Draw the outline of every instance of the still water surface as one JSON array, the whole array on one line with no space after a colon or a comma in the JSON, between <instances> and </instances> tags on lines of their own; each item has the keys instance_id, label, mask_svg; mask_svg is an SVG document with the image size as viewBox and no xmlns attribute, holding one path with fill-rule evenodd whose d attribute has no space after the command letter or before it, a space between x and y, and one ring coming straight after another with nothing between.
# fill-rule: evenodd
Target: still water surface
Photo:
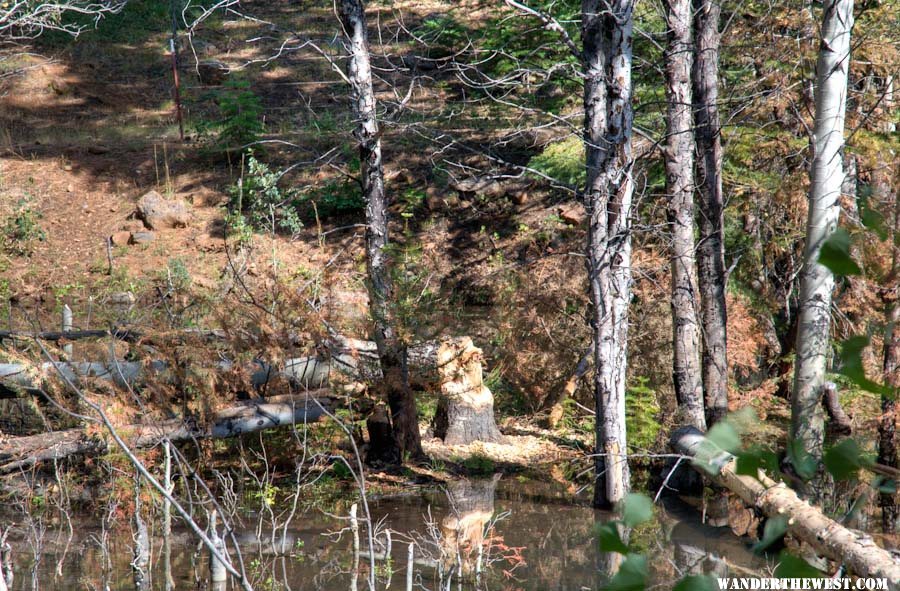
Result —
<instances>
[{"instance_id":1,"label":"still water surface","mask_svg":"<svg viewBox=\"0 0 900 591\"><path fill-rule=\"evenodd\" d=\"M378 588L405 589L408 564L407 548L410 538L418 542L414 573L416 589L442 589L441 574L461 567L467 578L461 588L473 589L475 570L482 571L477 587L500 591L577 591L602 588L608 557L599 551L593 530L611 516L571 503L563 496L535 495L521 483L512 480L462 483L440 490L416 491L404 496L370 500L370 509L380 531L391 529L392 549L390 561L385 558L386 535L379 533L375 555ZM133 590L131 531L125 526L107 533L107 555L102 552L103 533L98 515L73 517L71 531L66 523L32 527L16 527L13 538L15 572L13 591ZM263 526L262 542L257 536L258 513L244 512L236 534L256 591L346 591L351 588L352 540L345 520L314 510L297 514L287 529L279 531L273 548L271 526ZM675 501L667 504L658 521L631 533L631 543L650 556L649 567L657 589L669 589L684 571L742 575L765 570L766 560L749 552L748 543L733 536L728 530L701 526L698 513L686 504ZM171 538L171 571L175 589L208 589L208 560L186 528L176 526ZM165 589L161 536L152 537L152 589ZM366 533L363 528L358 589L365 589L370 563ZM451 588L460 588L460 578L455 576ZM480 570L478 566L478 547L482 548ZM36 565L34 548L41 545Z\"/></svg>"}]
</instances>

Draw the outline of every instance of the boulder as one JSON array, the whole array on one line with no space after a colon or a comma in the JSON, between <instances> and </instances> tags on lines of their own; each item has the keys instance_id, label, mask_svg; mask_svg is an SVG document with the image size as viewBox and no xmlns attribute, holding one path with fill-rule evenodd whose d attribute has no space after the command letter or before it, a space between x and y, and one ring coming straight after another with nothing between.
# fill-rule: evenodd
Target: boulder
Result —
<instances>
[{"instance_id":1,"label":"boulder","mask_svg":"<svg viewBox=\"0 0 900 591\"><path fill-rule=\"evenodd\" d=\"M560 217L563 222L575 226L581 226L586 220L587 216L585 211L583 205L576 203L561 206L558 211Z\"/></svg>"},{"instance_id":2,"label":"boulder","mask_svg":"<svg viewBox=\"0 0 900 591\"><path fill-rule=\"evenodd\" d=\"M189 206L186 202L176 199L167 199L155 191L150 191L140 198L137 205L137 215L149 229L154 230L187 226L190 220Z\"/></svg>"},{"instance_id":3,"label":"boulder","mask_svg":"<svg viewBox=\"0 0 900 591\"><path fill-rule=\"evenodd\" d=\"M462 197L477 196L495 198L503 197L506 191L502 184L495 178L491 177L474 177L453 182L450 184L451 188L459 192Z\"/></svg>"}]
</instances>

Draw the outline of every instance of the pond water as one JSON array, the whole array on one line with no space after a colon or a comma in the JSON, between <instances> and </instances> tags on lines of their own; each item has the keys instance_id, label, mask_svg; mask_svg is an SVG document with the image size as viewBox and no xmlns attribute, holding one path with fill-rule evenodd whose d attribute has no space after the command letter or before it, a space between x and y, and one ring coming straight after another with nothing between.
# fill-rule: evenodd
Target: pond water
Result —
<instances>
[{"instance_id":1,"label":"pond water","mask_svg":"<svg viewBox=\"0 0 900 591\"><path fill-rule=\"evenodd\" d=\"M366 590L370 564L374 562L378 588L405 589L408 565L407 551L410 540L416 541L413 570L415 589L481 588L506 591L529 590L577 591L601 588L611 557L599 551L594 529L611 515L571 503L569 496L537 495L514 479L496 480L460 481L445 488L416 491L401 497L387 497L368 501L373 521L378 524L374 556L369 555L366 527L362 525L358 589ZM68 524L19 523L11 536L14 570L13 591L125 590L135 588L131 565L133 537L127 526L104 533L98 516L77 516ZM352 541L347 520L315 510L297 513L289 525L273 534L271 524L250 511L242 513L235 534L255 590L269 591L352 590ZM767 561L749 551L748 541L735 538L728 529L702 526L698 512L685 503L673 499L654 523L630 532L631 543L649 556L650 572L659 589L669 588L685 572L711 572L718 575L764 571ZM194 535L178 524L170 537L173 589L208 589L208 555L199 549ZM151 589L166 589L161 536L151 536ZM392 541L389 561L386 555L387 529ZM159 522L150 522L151 531L158 530Z\"/></svg>"}]
</instances>

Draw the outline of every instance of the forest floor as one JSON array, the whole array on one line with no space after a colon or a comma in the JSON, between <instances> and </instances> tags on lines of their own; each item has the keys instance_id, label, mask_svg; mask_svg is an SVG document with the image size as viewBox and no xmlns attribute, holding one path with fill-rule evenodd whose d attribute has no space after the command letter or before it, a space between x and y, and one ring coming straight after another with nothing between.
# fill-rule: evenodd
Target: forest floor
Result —
<instances>
[{"instance_id":1,"label":"forest floor","mask_svg":"<svg viewBox=\"0 0 900 591\"><path fill-rule=\"evenodd\" d=\"M113 18L72 44L53 37L33 45L33 53L3 65L19 74L2 78L0 157L0 219L23 230L0 257L0 299L8 303L6 324L15 328L56 328L63 303L74 309L76 327L85 328L125 323L163 331L175 324L216 328L239 302L249 310L258 302L234 294L246 286L250 299L267 297L279 284L295 288L314 278L324 286L316 296L332 325L361 338L367 335L361 210L342 211L343 177L353 158L315 162L330 150L353 152L346 89L327 63L311 51L295 52L269 63L278 42L248 43L269 30L261 24L223 17L200 28L195 46L201 60L217 60L235 68L260 59L233 76L246 81L263 106L264 139L292 142L298 151L269 144L263 153L274 169L304 161L286 179L293 187L332 188L336 213L316 218L308 208L302 215L305 225L293 234L259 232L249 255L236 262L225 237L225 216L243 164L213 155L207 130L219 115L223 87L201 83L193 53L185 46L180 53L186 140L179 139L172 93L171 56L167 53L168 15L148 2L136 2L136 13ZM435 172L434 145L405 131L388 129L383 137L389 190L394 196L395 237L402 248L416 335L468 334L488 353L488 384L495 393L503 430L520 437L516 445L449 449L426 440L425 451L437 461L463 466L484 457L497 465L550 464L564 478L557 462L582 457L590 437L588 413L572 405L558 431L540 430L544 404L562 388L589 342L584 316L588 300L582 285L583 210L571 195L530 183L512 192L488 196L461 194ZM637 248L634 327L635 373L648 384L646 446L659 449L665 426L675 419L669 389L667 261L659 250ZM450 73L437 73L411 91L410 105L436 118L444 130L474 140L506 134L516 126L487 108L463 116L442 116L447 102L461 92ZM338 33L333 13L317 3L247 2L248 9L290 30L313 31L322 38ZM128 236L146 230L134 214L139 199L151 190L189 205L190 221L183 227L155 230L147 243L130 244ZM734 319L730 331L737 359L752 374L772 341L741 299L730 295ZM756 389L734 393L734 406L753 405L761 416L777 419L756 435L762 442L781 435L788 414L786 402L773 396L775 385L765 381ZM410 28L449 8L477 19L479 3L428 2L396 2ZM373 42L377 64L410 49L401 29L388 29L396 36ZM871 422L874 400L863 396L850 401L852 416ZM391 101L394 90L380 81L379 96ZM390 80L400 89L411 80L402 72ZM460 163L474 166L485 161L460 155ZM238 265L246 284L233 280ZM91 349L76 344L76 358ZM117 240L108 253L107 239Z\"/></svg>"}]
</instances>

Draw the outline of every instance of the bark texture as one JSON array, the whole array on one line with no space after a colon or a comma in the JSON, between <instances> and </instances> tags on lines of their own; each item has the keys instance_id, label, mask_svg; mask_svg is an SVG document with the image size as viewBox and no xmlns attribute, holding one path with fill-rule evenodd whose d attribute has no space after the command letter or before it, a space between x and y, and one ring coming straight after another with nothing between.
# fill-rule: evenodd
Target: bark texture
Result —
<instances>
[{"instance_id":1,"label":"bark texture","mask_svg":"<svg viewBox=\"0 0 900 591\"><path fill-rule=\"evenodd\" d=\"M631 72L632 64L633 0L582 0L582 22L586 163L585 207L589 217L587 265L593 312L592 316L595 370L594 386L595 404L595 471L594 506L607 507L623 499L630 487L625 420L625 402L629 300L631 296L631 246L630 221L633 187L632 125L633 121Z\"/></svg>"},{"instance_id":2,"label":"bark texture","mask_svg":"<svg viewBox=\"0 0 900 591\"><path fill-rule=\"evenodd\" d=\"M896 390L900 385L900 306L897 301L900 290L900 282L898 276L900 272L900 210L900 200L895 195L892 246L892 260L890 278L891 282L890 289L884 296L888 331L885 337L883 368L884 382ZM878 427L878 463L893 468L898 468L898 454L896 444L896 402L893 396L881 395L881 416ZM882 527L884 533L896 533L898 523L898 511L895 492L881 491L878 503L882 511Z\"/></svg>"},{"instance_id":3,"label":"bark texture","mask_svg":"<svg viewBox=\"0 0 900 591\"><path fill-rule=\"evenodd\" d=\"M692 457L702 454L706 463L716 466L716 473L712 474L698 467L716 483L734 492L747 504L758 509L770 517L781 515L788 517L787 533L808 544L817 553L827 558L846 565L853 574L862 577L887 578L889 588L896 591L900 586L900 561L889 552L877 546L869 536L851 531L823 514L818 508L799 498L797 494L783 483L777 483L760 470L757 478L736 474L736 458L707 441L702 433L692 427L685 427L673 433L671 441L674 449L679 453Z\"/></svg>"},{"instance_id":4,"label":"bark texture","mask_svg":"<svg viewBox=\"0 0 900 591\"><path fill-rule=\"evenodd\" d=\"M440 376L440 395L433 423L434 435L443 440L446 445L465 445L476 441L493 442L503 441L503 437L496 425L493 409L493 394L483 383L482 350L474 346L470 337L462 337L445 341L437 352L438 369Z\"/></svg>"},{"instance_id":5,"label":"bark texture","mask_svg":"<svg viewBox=\"0 0 900 591\"><path fill-rule=\"evenodd\" d=\"M821 247L836 229L840 208L841 187L844 179L843 166L844 127L850 51L850 36L853 23L853 0L828 0L824 3L820 46L817 64L816 104L808 214L800 295L795 371L791 409L791 437L803 445L807 453L817 460L822 458L824 434L824 415L821 400L830 341L830 312L834 279L831 271L818 262Z\"/></svg>"},{"instance_id":6,"label":"bark texture","mask_svg":"<svg viewBox=\"0 0 900 591\"><path fill-rule=\"evenodd\" d=\"M710 426L725 416L728 410L728 395L726 277L724 259L724 201L722 185L722 153L718 107L718 71L720 36L719 29L720 4L718 0L693 0L695 39L694 63L692 76L697 170L699 241L697 252L698 284L700 290L703 345L702 370L706 401L706 423Z\"/></svg>"},{"instance_id":7,"label":"bark texture","mask_svg":"<svg viewBox=\"0 0 900 591\"><path fill-rule=\"evenodd\" d=\"M686 423L702 430L706 430L701 369L700 340L697 312L697 292L694 282L696 271L694 231L694 150L691 77L692 63L692 0L666 0L667 42L665 54L666 93L667 103L667 136L665 159L668 221L671 229L671 304L673 324L673 381L676 398Z\"/></svg>"},{"instance_id":8,"label":"bark texture","mask_svg":"<svg viewBox=\"0 0 900 591\"><path fill-rule=\"evenodd\" d=\"M414 395L409 383L406 362L406 348L398 333L398 321L395 311L388 248L388 218L381 145L381 131L378 125L364 4L361 0L341 0L336 3L346 43L350 56L346 75L351 82L353 109L357 124L355 132L360 154L363 194L366 204L366 254L370 308L383 378L383 386L391 414L393 437L399 456L423 457Z\"/></svg>"}]
</instances>

